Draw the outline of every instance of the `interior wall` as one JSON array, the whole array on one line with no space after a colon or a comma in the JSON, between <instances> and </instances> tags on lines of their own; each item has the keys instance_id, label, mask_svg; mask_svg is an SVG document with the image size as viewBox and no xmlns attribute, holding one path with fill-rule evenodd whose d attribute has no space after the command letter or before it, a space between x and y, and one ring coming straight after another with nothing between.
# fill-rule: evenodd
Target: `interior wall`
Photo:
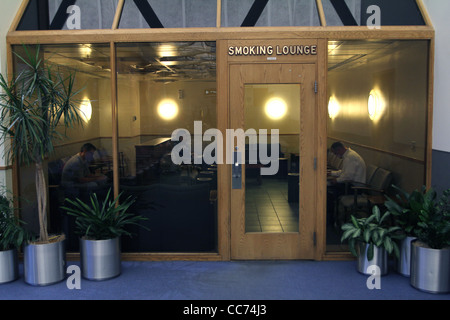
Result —
<instances>
[{"instance_id":1,"label":"interior wall","mask_svg":"<svg viewBox=\"0 0 450 320\"><path fill-rule=\"evenodd\" d=\"M140 85L141 127L141 135L159 136L161 135L170 137L175 129L182 128L189 130L193 135L194 131L194 121L202 121L204 130L211 128L216 128L216 95L213 93L207 95L206 90L215 91L216 84L211 82L202 82L180 81L172 83L161 83L145 81L141 81ZM158 113L158 104L167 99L172 99L178 106L178 115L172 120L165 120L160 117Z\"/></svg>"}]
</instances>

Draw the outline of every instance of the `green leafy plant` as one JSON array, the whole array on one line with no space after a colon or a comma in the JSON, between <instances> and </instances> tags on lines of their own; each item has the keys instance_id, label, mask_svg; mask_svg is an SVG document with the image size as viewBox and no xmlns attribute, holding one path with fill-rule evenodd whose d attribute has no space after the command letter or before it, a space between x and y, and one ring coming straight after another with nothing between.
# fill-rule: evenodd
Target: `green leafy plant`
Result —
<instances>
[{"instance_id":1,"label":"green leafy plant","mask_svg":"<svg viewBox=\"0 0 450 320\"><path fill-rule=\"evenodd\" d=\"M5 156L11 162L17 160L19 164L26 165L35 164L36 170L36 176L35 180L37 197L39 224L39 241L48 243L47 218L47 185L44 173L43 160L54 151L54 142L63 138L63 134L56 129L60 127L67 128L82 124L80 102L75 99L80 91L75 90L75 74L54 70L51 66L47 66L38 45L35 50L30 47L23 46L24 52L23 56L16 54L20 62L21 71L9 82L0 74L0 87L4 90L0 95L0 142L5 148Z\"/></svg>"},{"instance_id":2,"label":"green leafy plant","mask_svg":"<svg viewBox=\"0 0 450 320\"><path fill-rule=\"evenodd\" d=\"M126 227L130 225L139 225L139 222L147 219L137 215L130 213L129 209L134 202L133 198L129 197L123 202L119 203L120 195L112 201L111 190L109 190L104 201L100 202L96 193L92 194L90 198L90 202L86 203L77 198L75 201L68 199L65 201L71 205L62 207L70 215L76 217L76 231L80 236L90 240L105 240L115 238L119 236L126 235L131 236L131 233L126 230Z\"/></svg>"},{"instance_id":3,"label":"green leafy plant","mask_svg":"<svg viewBox=\"0 0 450 320\"><path fill-rule=\"evenodd\" d=\"M14 248L19 248L28 238L27 231L23 227L21 221L14 217L10 200L6 196L2 195L0 197L0 251L5 251L10 250Z\"/></svg>"},{"instance_id":4,"label":"green leafy plant","mask_svg":"<svg viewBox=\"0 0 450 320\"><path fill-rule=\"evenodd\" d=\"M439 199L437 194L433 188L427 189L424 185L420 191L416 190L409 194L405 191L395 187L399 192L394 200L389 198L385 203L385 205L394 217L395 224L401 227L404 233L408 236L416 237L422 242L434 249L439 249L450 246L450 189L444 191Z\"/></svg>"},{"instance_id":5,"label":"green leafy plant","mask_svg":"<svg viewBox=\"0 0 450 320\"><path fill-rule=\"evenodd\" d=\"M416 232L418 240L426 244L433 249L442 249L450 246L450 189L446 189L443 193L440 198L435 200L432 207L428 208L428 210L423 209L419 211L419 220Z\"/></svg>"},{"instance_id":6,"label":"green leafy plant","mask_svg":"<svg viewBox=\"0 0 450 320\"><path fill-rule=\"evenodd\" d=\"M371 216L362 218L355 218L352 214L351 218L351 222L342 225L343 235L342 233L341 242L348 241L350 252L355 256L357 256L356 245L359 243L365 243L369 245L367 252L367 258L369 261L373 259L374 253L374 246L385 248L389 254L394 253L398 258L399 254L399 249L395 239L401 239L404 237L399 226L390 226L388 219L392 213L388 211L381 215L381 212L378 206L374 206Z\"/></svg>"},{"instance_id":7,"label":"green leafy plant","mask_svg":"<svg viewBox=\"0 0 450 320\"><path fill-rule=\"evenodd\" d=\"M398 191L395 199L387 197L385 204L386 208L391 212L395 220L395 224L401 227L406 236L416 237L419 229L420 215L421 212L429 212L434 209L436 194L433 189L426 190L426 187L422 187L421 191L416 190L411 193L405 191L396 186L392 187Z\"/></svg>"}]
</instances>

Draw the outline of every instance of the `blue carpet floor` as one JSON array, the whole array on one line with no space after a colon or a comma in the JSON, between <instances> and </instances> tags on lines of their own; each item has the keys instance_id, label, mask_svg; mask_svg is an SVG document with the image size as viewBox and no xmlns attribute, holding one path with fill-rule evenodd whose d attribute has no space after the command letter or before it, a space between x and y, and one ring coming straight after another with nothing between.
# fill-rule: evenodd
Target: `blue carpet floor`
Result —
<instances>
[{"instance_id":1,"label":"blue carpet floor","mask_svg":"<svg viewBox=\"0 0 450 320\"><path fill-rule=\"evenodd\" d=\"M0 300L192 300L356 300L450 300L450 294L432 294L422 292L410 286L409 279L391 271L388 275L381 277L381 289L368 289L366 284L369 277L356 272L354 261L330 261L324 262L302 261L207 262L164 261L166 262L122 262L122 273L119 277L105 281L98 282L81 279L81 289L68 290L66 281L46 287L35 287L27 285L22 278L12 283L0 285ZM78 262L68 262L68 265L78 265Z\"/></svg>"}]
</instances>

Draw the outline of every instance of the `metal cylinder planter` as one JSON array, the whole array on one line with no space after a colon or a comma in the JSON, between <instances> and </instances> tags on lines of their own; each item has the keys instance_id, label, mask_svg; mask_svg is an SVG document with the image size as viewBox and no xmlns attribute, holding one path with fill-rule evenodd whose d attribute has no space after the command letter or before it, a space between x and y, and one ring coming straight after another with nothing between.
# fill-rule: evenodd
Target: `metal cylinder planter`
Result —
<instances>
[{"instance_id":1,"label":"metal cylinder planter","mask_svg":"<svg viewBox=\"0 0 450 320\"><path fill-rule=\"evenodd\" d=\"M46 244L29 244L24 246L24 279L27 284L35 286L45 286L58 283L64 280L66 275L66 263L65 240Z\"/></svg>"},{"instance_id":2,"label":"metal cylinder planter","mask_svg":"<svg viewBox=\"0 0 450 320\"><path fill-rule=\"evenodd\" d=\"M378 267L380 271L380 276L388 274L388 255L385 249L380 247L374 246L374 255L372 260L368 260L367 255L367 251L369 247L369 244L363 243L358 243L356 247L358 257L357 260L357 270L361 273L367 275L373 275L372 268L374 266Z\"/></svg>"},{"instance_id":3,"label":"metal cylinder planter","mask_svg":"<svg viewBox=\"0 0 450 320\"><path fill-rule=\"evenodd\" d=\"M412 242L411 249L412 247L411 256L411 284L414 288L431 293L446 293L450 292L450 248L440 249L433 249L426 246L418 240Z\"/></svg>"},{"instance_id":4,"label":"metal cylinder planter","mask_svg":"<svg viewBox=\"0 0 450 320\"><path fill-rule=\"evenodd\" d=\"M0 251L0 284L3 284L15 281L19 278L19 272L18 263L17 250L13 248L12 250Z\"/></svg>"},{"instance_id":5,"label":"metal cylinder planter","mask_svg":"<svg viewBox=\"0 0 450 320\"><path fill-rule=\"evenodd\" d=\"M80 255L82 275L85 279L100 281L114 278L120 275L121 271L121 260L120 237L107 240L94 240L80 239Z\"/></svg>"},{"instance_id":6,"label":"metal cylinder planter","mask_svg":"<svg viewBox=\"0 0 450 320\"><path fill-rule=\"evenodd\" d=\"M406 237L406 238L402 240L399 247L400 251L400 256L397 260L397 272L404 276L408 277L410 276L411 262L411 242L415 240L417 238L413 237Z\"/></svg>"}]
</instances>

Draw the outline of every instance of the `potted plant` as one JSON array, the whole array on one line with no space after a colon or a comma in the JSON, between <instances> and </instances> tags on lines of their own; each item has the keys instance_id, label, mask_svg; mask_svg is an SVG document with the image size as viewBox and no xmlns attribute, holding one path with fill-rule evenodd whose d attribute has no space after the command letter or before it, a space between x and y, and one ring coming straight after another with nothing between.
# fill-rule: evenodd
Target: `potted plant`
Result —
<instances>
[{"instance_id":1,"label":"potted plant","mask_svg":"<svg viewBox=\"0 0 450 320\"><path fill-rule=\"evenodd\" d=\"M411 261L411 285L420 290L433 293L446 293L450 292L450 189L444 191L439 200L434 190L430 189L427 193L430 198L430 205L419 210L419 220L416 231L417 236L417 240L412 242Z\"/></svg>"},{"instance_id":2,"label":"potted plant","mask_svg":"<svg viewBox=\"0 0 450 320\"><path fill-rule=\"evenodd\" d=\"M22 222L15 217L13 213L10 200L5 195L0 195L0 284L11 282L17 280L19 276L17 250L27 238L27 233L22 226Z\"/></svg>"},{"instance_id":3,"label":"potted plant","mask_svg":"<svg viewBox=\"0 0 450 320\"><path fill-rule=\"evenodd\" d=\"M90 198L90 203L85 203L78 198L74 200L66 199L66 201L69 205L62 208L70 215L75 216L76 232L80 237L80 257L82 273L83 277L90 280L106 280L119 276L121 272L121 258L120 239L122 235L132 236L127 230L127 226L134 225L139 225L139 222L147 219L129 212L129 208L134 202L130 196L123 202L119 202L120 195L112 201L110 196L111 190L109 190L104 201L99 201L97 194L92 194Z\"/></svg>"},{"instance_id":4,"label":"potted plant","mask_svg":"<svg viewBox=\"0 0 450 320\"><path fill-rule=\"evenodd\" d=\"M39 223L39 237L24 246L24 274L25 282L31 285L44 286L64 280L66 274L65 267L65 260L64 235L57 235L49 236L47 228L47 184L44 172L44 159L54 151L54 145L55 141L65 136L57 130L57 127L67 128L82 124L78 102L74 99L79 92L74 89L75 75L71 73L66 76L58 70L54 70L50 65L46 67L38 45L35 51L24 45L24 56L17 54L18 59L22 62L23 69L9 82L0 74L0 85L3 91L0 95L0 136L1 142L5 147L6 155L11 162L16 161L20 165L35 165L36 174L35 179L38 208L37 212Z\"/></svg>"},{"instance_id":5,"label":"potted plant","mask_svg":"<svg viewBox=\"0 0 450 320\"><path fill-rule=\"evenodd\" d=\"M390 214L389 210L382 215L378 206L374 206L370 217L356 218L352 215L351 222L345 224L341 227L343 231L341 242L347 240L350 252L358 259L357 265L357 269L360 273L367 274L373 274L367 271L369 266L375 265L379 267L380 271L380 275L384 275L388 273L388 255L393 253L398 257L398 246L394 240L401 238L400 227L396 226L390 226L388 220Z\"/></svg>"},{"instance_id":6,"label":"potted plant","mask_svg":"<svg viewBox=\"0 0 450 320\"><path fill-rule=\"evenodd\" d=\"M416 190L411 193L405 191L396 186L393 186L398 192L394 199L388 197L384 204L388 210L392 213L396 225L400 226L405 235L404 239L399 242L399 257L397 260L397 271L404 276L410 276L411 254L411 245L412 241L416 240L419 221L419 214L421 210L430 210L434 205L435 192L431 189L427 191L424 186L421 191Z\"/></svg>"}]
</instances>

